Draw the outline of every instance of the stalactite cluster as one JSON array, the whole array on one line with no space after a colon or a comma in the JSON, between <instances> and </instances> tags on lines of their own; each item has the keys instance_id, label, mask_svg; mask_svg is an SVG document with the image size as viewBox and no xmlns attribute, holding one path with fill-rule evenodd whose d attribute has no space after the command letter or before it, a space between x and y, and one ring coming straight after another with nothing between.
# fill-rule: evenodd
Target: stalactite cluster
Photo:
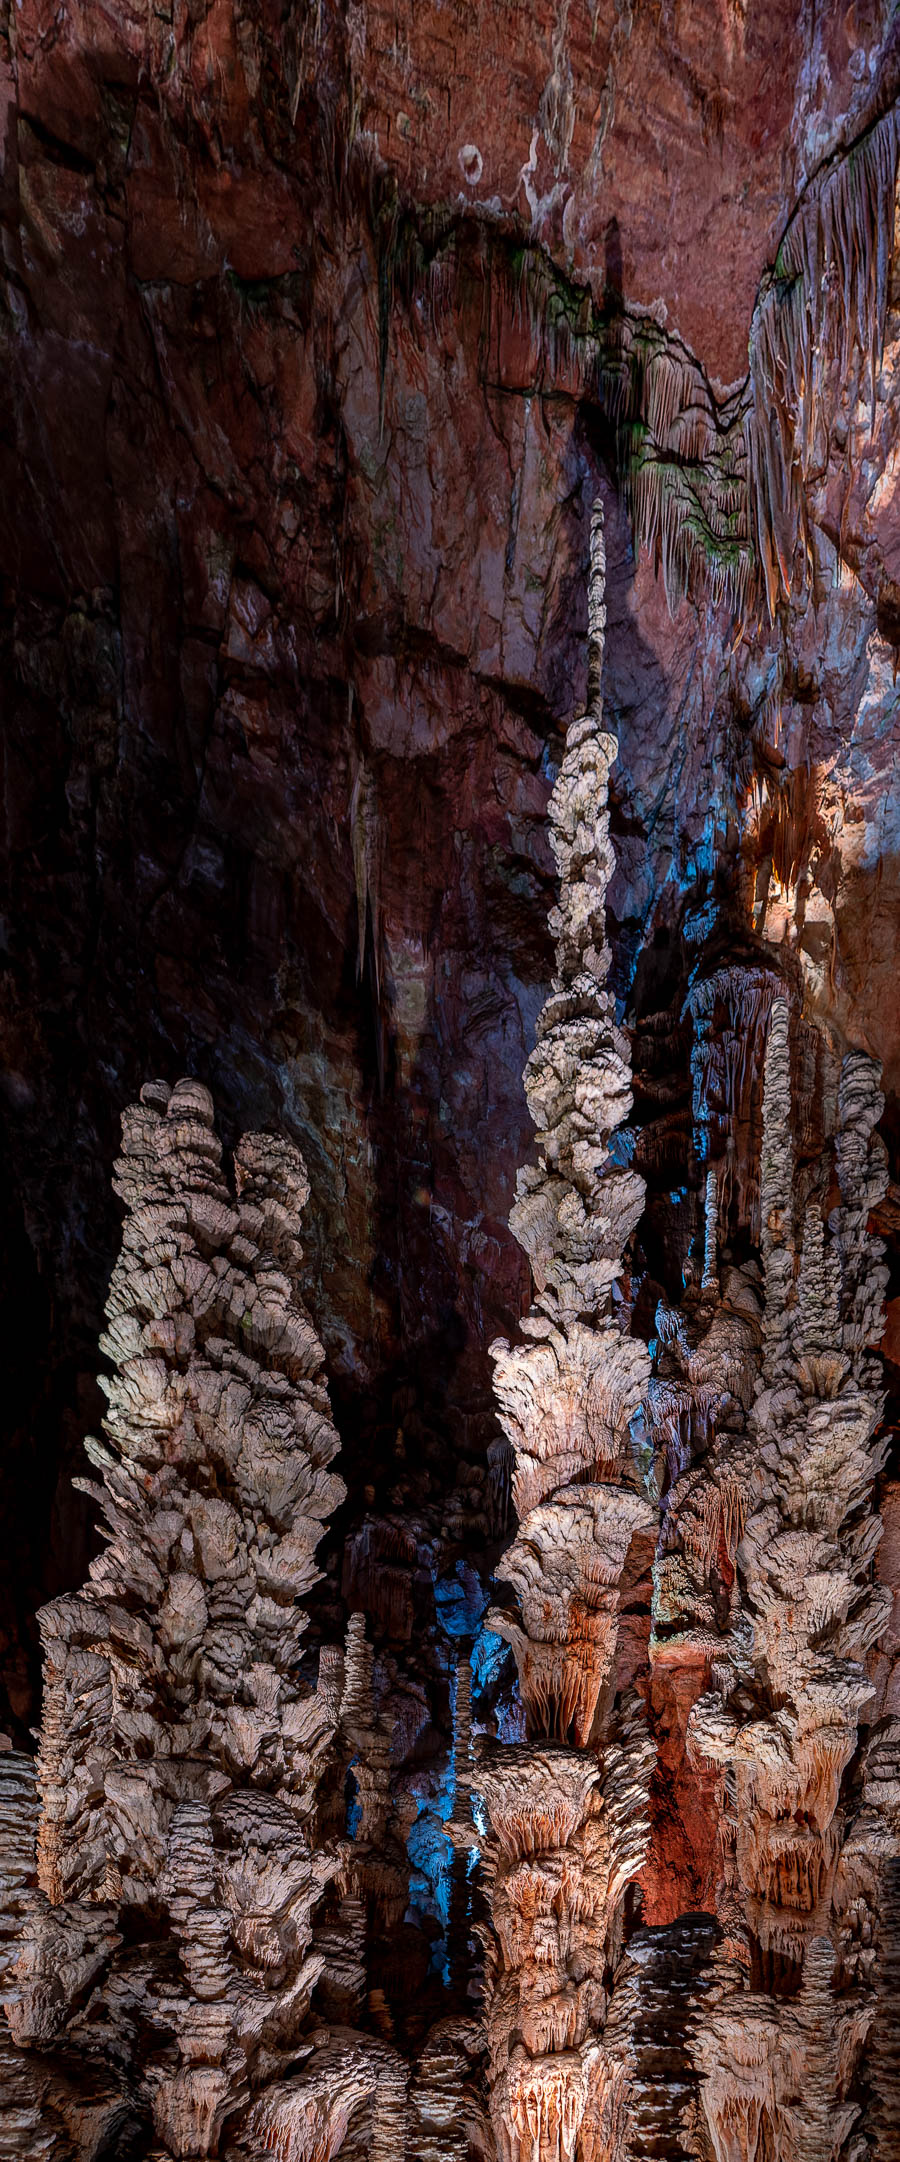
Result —
<instances>
[{"instance_id":1,"label":"stalactite cluster","mask_svg":"<svg viewBox=\"0 0 900 2162\"><path fill-rule=\"evenodd\" d=\"M900 114L894 104L846 150L833 155L808 183L785 230L772 272L760 290L750 334L750 402L746 420L753 536L770 616L781 599L817 580L806 493L814 468L824 468L834 416L855 367L862 374L858 392L868 395L873 412L884 339L900 141Z\"/></svg>"},{"instance_id":2,"label":"stalactite cluster","mask_svg":"<svg viewBox=\"0 0 900 2162\"><path fill-rule=\"evenodd\" d=\"M760 283L750 329L748 370L744 379L724 396L714 391L704 370L678 335L632 302L598 312L588 292L564 280L540 251L524 248L498 277L499 317L491 338L501 344L503 315L528 331L539 379L571 379L614 420L621 485L638 544L661 575L673 614L686 597L705 595L740 620L764 609L772 621L780 604L819 584L807 499L808 484L827 467L832 428L849 391L875 405L888 299L900 130L896 102L812 173L783 232L773 266ZM432 215L422 234L401 223L394 203L382 247L389 294L417 295L437 319L447 313L460 275L454 221Z\"/></svg>"},{"instance_id":3,"label":"stalactite cluster","mask_svg":"<svg viewBox=\"0 0 900 2162\"><path fill-rule=\"evenodd\" d=\"M688 593L705 590L741 617L761 599L773 620L779 603L819 580L806 501L808 483L827 463L831 427L855 369L874 409L886 314L900 133L897 106L891 106L848 149L835 153L805 187L783 236L773 269L761 285L750 330L748 380L720 403L693 358L651 320L624 310L605 339L601 376L618 425L621 468L637 539L661 573L673 612Z\"/></svg>"},{"instance_id":4,"label":"stalactite cluster","mask_svg":"<svg viewBox=\"0 0 900 2162\"><path fill-rule=\"evenodd\" d=\"M604 340L599 380L616 422L619 466L636 540L661 575L673 614L687 595L708 590L714 605L724 603L732 614L742 615L753 599L756 571L750 516L751 478L745 422L746 386L719 404L693 356L651 318L627 309L614 319Z\"/></svg>"}]
</instances>

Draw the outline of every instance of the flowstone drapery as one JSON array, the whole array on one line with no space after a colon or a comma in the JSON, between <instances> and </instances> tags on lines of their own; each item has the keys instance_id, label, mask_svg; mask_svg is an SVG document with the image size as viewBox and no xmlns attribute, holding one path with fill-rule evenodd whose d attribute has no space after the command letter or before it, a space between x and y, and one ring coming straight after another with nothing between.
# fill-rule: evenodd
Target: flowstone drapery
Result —
<instances>
[{"instance_id":1,"label":"flowstone drapery","mask_svg":"<svg viewBox=\"0 0 900 2162\"><path fill-rule=\"evenodd\" d=\"M621 1670L620 1615L639 1602L655 1541L656 1512L640 1489L628 1432L650 1376L646 1348L626 1333L628 1308L619 1288L624 1248L642 1210L643 1182L631 1169L620 1128L631 1105L629 1055L606 983L609 964L604 901L611 868L606 783L617 745L602 725L600 690L605 622L602 506L597 501L591 529L588 710L572 724L550 804L551 838L560 877L560 898L552 918L557 968L524 1079L538 1132L538 1167L521 1172L511 1222L531 1261L536 1296L519 1345L495 1344L495 1387L502 1425L513 1450L512 1490L520 1527L497 1572L517 1603L491 1612L488 1624L513 1646L529 1739L517 1746L483 1743L475 1775L490 1826L485 1855L491 1914L485 1982L491 2118L500 2162L592 2162L621 2153L626 2083L623 2062L604 2047L603 2035L627 1887L640 1869L647 1838L646 1800L652 1751L640 1707Z\"/></svg>"}]
</instances>

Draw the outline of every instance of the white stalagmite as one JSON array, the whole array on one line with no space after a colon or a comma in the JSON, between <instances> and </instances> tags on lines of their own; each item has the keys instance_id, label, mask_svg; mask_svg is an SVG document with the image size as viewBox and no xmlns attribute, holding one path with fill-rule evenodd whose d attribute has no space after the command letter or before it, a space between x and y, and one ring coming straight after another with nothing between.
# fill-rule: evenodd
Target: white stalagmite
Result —
<instances>
[{"instance_id":1,"label":"white stalagmite","mask_svg":"<svg viewBox=\"0 0 900 2162\"><path fill-rule=\"evenodd\" d=\"M646 1801L653 1753L639 1709L617 1687L620 1593L650 1567L658 1516L639 1488L628 1431L649 1382L649 1354L614 1319L613 1285L624 1269L624 1249L643 1208L644 1184L610 1143L631 1109L630 1051L609 991L604 895L613 869L607 814L607 778L618 747L602 724L601 687L605 625L605 574L602 505L598 498L591 520L588 596L588 711L572 723L550 806L551 841L560 877L559 899L550 919L556 943L556 971L525 1074L526 1097L537 1128L538 1166L521 1172L510 1224L532 1261L535 1305L522 1324L525 1344L493 1346L499 1418L513 1451L512 1489L521 1522L497 1577L516 1592L516 1610L493 1610L489 1625L512 1643L530 1738L521 1745L482 1744L475 1775L489 1821L485 1863L492 1907L485 1980L491 2118L500 2162L609 2162L622 2153L624 2067L602 2042L626 1888L642 1866L648 1835Z\"/></svg>"}]
</instances>

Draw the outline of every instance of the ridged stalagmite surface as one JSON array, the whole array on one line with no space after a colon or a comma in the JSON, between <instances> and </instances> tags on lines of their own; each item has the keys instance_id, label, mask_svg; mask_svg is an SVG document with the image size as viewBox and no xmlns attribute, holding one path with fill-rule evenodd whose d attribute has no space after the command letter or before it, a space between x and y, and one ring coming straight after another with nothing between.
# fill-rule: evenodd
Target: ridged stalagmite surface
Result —
<instances>
[{"instance_id":1,"label":"ridged stalagmite surface","mask_svg":"<svg viewBox=\"0 0 900 2162\"><path fill-rule=\"evenodd\" d=\"M331 1467L338 1445L322 1380L322 1350L297 1293L299 1215L309 1191L299 1153L270 1135L246 1134L234 1154L234 1194L225 1181L209 1092L189 1080L172 1089L152 1083L125 1117L115 1185L126 1207L122 1249L109 1292L104 1349L113 1366L104 1438L89 1445L107 1537L86 1591L44 1609L45 1703L38 1758L37 1880L26 1891L16 1846L4 1905L22 1929L7 1984L14 2106L35 2111L35 2154L93 2156L91 2128L68 2123L69 2145L47 2129L66 2117L66 2062L78 2054L113 2086L106 2119L153 2121L156 2156L199 2157L221 2152L251 2106L265 2143L279 2118L271 2087L293 2056L323 1959L313 1945L313 1915L341 1856L316 1840L316 1799L339 1723L343 1662L322 1655L317 1690L297 1679L305 1616L296 1599L316 1582L315 1548L344 1488ZM23 1766L20 1789L5 1779L16 1839L26 1854L32 1801Z\"/></svg>"},{"instance_id":2,"label":"ridged stalagmite surface","mask_svg":"<svg viewBox=\"0 0 900 2162\"><path fill-rule=\"evenodd\" d=\"M483 1743L476 1777L490 1824L486 1868L491 1916L485 1983L491 2118L500 2162L594 2162L624 2153L625 2087L623 2063L602 2042L625 1893L641 1866L647 1835L646 1799L652 1751L637 1701L619 1686L619 1613L648 1569L657 1514L639 1488L628 1433L650 1375L646 1347L624 1333L628 1311L618 1286L625 1246L642 1208L643 1186L616 1134L631 1106L629 1054L606 983L605 893L612 867L607 814L607 777L617 746L602 726L600 688L605 620L602 506L597 501L590 536L588 711L571 725L550 806L552 844L561 882L553 918L557 968L526 1071L526 1094L538 1132L538 1167L521 1173L511 1222L532 1263L536 1302L522 1325L526 1345L495 1345L495 1385L501 1420L513 1451L512 1487L520 1528L497 1573L515 1595L515 1608L491 1611L488 1622L514 1649L529 1739L514 1747Z\"/></svg>"},{"instance_id":3,"label":"ridged stalagmite surface","mask_svg":"<svg viewBox=\"0 0 900 2162\"><path fill-rule=\"evenodd\" d=\"M701 1219L683 1259L682 1296L658 1299L650 1348L638 1334L625 1252L644 1212L645 1184L632 1165L630 1056L607 983L608 775L617 745L602 728L603 538L599 503L590 536L588 711L571 725L549 812L559 883L555 974L524 1076L538 1161L520 1174L512 1221L533 1266L534 1298L518 1344L494 1344L495 1389L519 1525L496 1570L496 1604L484 1613L457 1578L450 1785L429 1833L436 1888L443 1872L445 2016L392 2009L384 1950L406 1940L417 1797L393 1779L394 1717L363 1613L351 1612L344 1649L321 1647L315 1687L300 1672L317 1543L344 1494L318 1339L298 1293L298 1220L309 1190L300 1154L270 1134L245 1135L226 1180L208 1092L196 1081L148 1084L126 1117L114 1184L127 1213L107 1304L105 1436L88 1444L106 1539L84 1589L42 1610L46 1685L37 1759L0 1754L0 1977L4 1998L1 2154L41 2161L260 2162L645 2162L887 2162L900 2099L892 1999L900 1838L900 1723L891 1663L892 1594L876 1578L879 1479L887 1455L879 1345L887 1271L873 1224L887 1188L879 1067L862 1049L835 1050L804 1018L791 974L757 951L694 971L682 1018L693 1029L692 1110ZM649 1839L672 1768L702 1796L698 1910L660 1891ZM524 1740L492 1736L464 1648L476 1613L487 1642L511 1647ZM415 1549L385 1517L376 1565L397 1553L405 1627ZM480 2020L471 2009L472 1883L485 1947ZM641 1920L647 1890L669 1919Z\"/></svg>"}]
</instances>

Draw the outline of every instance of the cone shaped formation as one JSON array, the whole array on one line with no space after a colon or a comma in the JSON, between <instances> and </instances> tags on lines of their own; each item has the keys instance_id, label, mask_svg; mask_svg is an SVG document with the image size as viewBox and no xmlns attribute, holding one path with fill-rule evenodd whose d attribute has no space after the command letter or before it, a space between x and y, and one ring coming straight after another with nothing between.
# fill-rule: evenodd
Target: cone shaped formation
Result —
<instances>
[{"instance_id":1,"label":"cone shaped formation","mask_svg":"<svg viewBox=\"0 0 900 2162\"><path fill-rule=\"evenodd\" d=\"M605 895L613 864L608 831L607 780L618 745L603 729L600 696L605 621L602 510L598 501L592 518L589 611L589 710L572 724L550 805L551 837L561 892L550 922L556 939L556 971L525 1074L526 1097L538 1131L538 1166L520 1173L511 1224L531 1260L536 1300L523 1325L524 1345L494 1345L496 1397L513 1458L512 1491L520 1519L518 1532L497 1573L516 1601L487 1618L514 1651L529 1739L515 1746L483 1743L475 1776L490 1826L485 1863L491 1910L485 1990L492 2123L500 2162L600 2162L623 2152L625 2072L602 2041L625 1892L641 1865L647 1841L646 1801L652 1752L639 1708L618 1686L619 1618L623 1595L650 1566L657 1513L637 1487L628 1431L649 1379L648 1353L614 1319L612 1288L624 1269L623 1250L641 1212L644 1188L615 1137L631 1106L629 1049L607 988Z\"/></svg>"}]
</instances>

